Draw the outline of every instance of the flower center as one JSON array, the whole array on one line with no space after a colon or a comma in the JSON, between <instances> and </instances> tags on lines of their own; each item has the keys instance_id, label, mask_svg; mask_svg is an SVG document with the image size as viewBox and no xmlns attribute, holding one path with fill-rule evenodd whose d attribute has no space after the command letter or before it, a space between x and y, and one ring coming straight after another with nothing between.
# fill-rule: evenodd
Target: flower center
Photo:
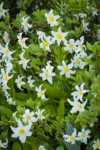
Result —
<instances>
[{"instance_id":1,"label":"flower center","mask_svg":"<svg viewBox=\"0 0 100 150\"><path fill-rule=\"evenodd\" d=\"M72 143L75 139L75 137L74 136L70 136L69 138Z\"/></svg>"},{"instance_id":2,"label":"flower center","mask_svg":"<svg viewBox=\"0 0 100 150\"><path fill-rule=\"evenodd\" d=\"M45 74L46 79L47 78L49 77L49 73L47 71Z\"/></svg>"},{"instance_id":3,"label":"flower center","mask_svg":"<svg viewBox=\"0 0 100 150\"><path fill-rule=\"evenodd\" d=\"M43 43L43 44L45 47L49 45L49 43L50 42L46 41L44 42Z\"/></svg>"},{"instance_id":4,"label":"flower center","mask_svg":"<svg viewBox=\"0 0 100 150\"><path fill-rule=\"evenodd\" d=\"M79 110L82 108L82 105L79 103L78 102L77 107Z\"/></svg>"},{"instance_id":5,"label":"flower center","mask_svg":"<svg viewBox=\"0 0 100 150\"><path fill-rule=\"evenodd\" d=\"M18 83L21 84L22 84L22 80L19 80Z\"/></svg>"},{"instance_id":6,"label":"flower center","mask_svg":"<svg viewBox=\"0 0 100 150\"><path fill-rule=\"evenodd\" d=\"M68 67L64 67L64 71L65 73L69 72L69 68Z\"/></svg>"},{"instance_id":7,"label":"flower center","mask_svg":"<svg viewBox=\"0 0 100 150\"><path fill-rule=\"evenodd\" d=\"M8 79L8 75L6 74L4 74L2 78L2 80L3 80L7 81Z\"/></svg>"},{"instance_id":8,"label":"flower center","mask_svg":"<svg viewBox=\"0 0 100 150\"><path fill-rule=\"evenodd\" d=\"M50 16L49 19L50 22L54 22L55 19L54 16Z\"/></svg>"},{"instance_id":9,"label":"flower center","mask_svg":"<svg viewBox=\"0 0 100 150\"><path fill-rule=\"evenodd\" d=\"M80 65L78 64L80 64L80 60L78 58L76 61L76 64Z\"/></svg>"},{"instance_id":10,"label":"flower center","mask_svg":"<svg viewBox=\"0 0 100 150\"><path fill-rule=\"evenodd\" d=\"M40 119L42 118L42 113L40 113L40 115L39 113L37 117Z\"/></svg>"},{"instance_id":11,"label":"flower center","mask_svg":"<svg viewBox=\"0 0 100 150\"><path fill-rule=\"evenodd\" d=\"M23 39L20 39L19 42L21 45L25 45L23 44L25 43Z\"/></svg>"},{"instance_id":12,"label":"flower center","mask_svg":"<svg viewBox=\"0 0 100 150\"><path fill-rule=\"evenodd\" d=\"M9 50L7 49L5 49L4 52L4 54L7 54L5 55L9 54Z\"/></svg>"},{"instance_id":13,"label":"flower center","mask_svg":"<svg viewBox=\"0 0 100 150\"><path fill-rule=\"evenodd\" d=\"M24 22L24 24L23 22L24 26L28 27L28 22Z\"/></svg>"},{"instance_id":14,"label":"flower center","mask_svg":"<svg viewBox=\"0 0 100 150\"><path fill-rule=\"evenodd\" d=\"M82 133L81 137L82 135L82 138L86 138L86 133Z\"/></svg>"},{"instance_id":15,"label":"flower center","mask_svg":"<svg viewBox=\"0 0 100 150\"><path fill-rule=\"evenodd\" d=\"M83 95L83 91L81 90L78 91L79 95Z\"/></svg>"},{"instance_id":16,"label":"flower center","mask_svg":"<svg viewBox=\"0 0 100 150\"><path fill-rule=\"evenodd\" d=\"M39 93L38 93L40 97L44 95L44 93L41 89Z\"/></svg>"},{"instance_id":17,"label":"flower center","mask_svg":"<svg viewBox=\"0 0 100 150\"><path fill-rule=\"evenodd\" d=\"M45 149L41 147L40 149L39 147L39 150L43 150Z\"/></svg>"},{"instance_id":18,"label":"flower center","mask_svg":"<svg viewBox=\"0 0 100 150\"><path fill-rule=\"evenodd\" d=\"M60 33L57 34L57 39L61 40L62 38L62 34Z\"/></svg>"},{"instance_id":19,"label":"flower center","mask_svg":"<svg viewBox=\"0 0 100 150\"><path fill-rule=\"evenodd\" d=\"M3 13L3 9L1 7L0 9L0 13Z\"/></svg>"},{"instance_id":20,"label":"flower center","mask_svg":"<svg viewBox=\"0 0 100 150\"><path fill-rule=\"evenodd\" d=\"M26 120L30 120L31 118L30 114L29 116L28 114L26 117Z\"/></svg>"},{"instance_id":21,"label":"flower center","mask_svg":"<svg viewBox=\"0 0 100 150\"><path fill-rule=\"evenodd\" d=\"M71 49L75 48L74 47L74 45L72 44L68 44L68 47Z\"/></svg>"},{"instance_id":22,"label":"flower center","mask_svg":"<svg viewBox=\"0 0 100 150\"><path fill-rule=\"evenodd\" d=\"M96 147L100 147L100 143L96 143Z\"/></svg>"},{"instance_id":23,"label":"flower center","mask_svg":"<svg viewBox=\"0 0 100 150\"><path fill-rule=\"evenodd\" d=\"M19 132L21 135L25 133L25 130L24 129L20 129Z\"/></svg>"}]
</instances>

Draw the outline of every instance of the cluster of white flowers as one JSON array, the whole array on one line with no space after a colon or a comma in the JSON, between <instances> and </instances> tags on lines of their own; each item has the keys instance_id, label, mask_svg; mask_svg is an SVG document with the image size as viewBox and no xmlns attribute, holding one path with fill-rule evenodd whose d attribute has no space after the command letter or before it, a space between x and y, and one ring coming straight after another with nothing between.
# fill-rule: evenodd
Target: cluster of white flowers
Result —
<instances>
[{"instance_id":1,"label":"cluster of white flowers","mask_svg":"<svg viewBox=\"0 0 100 150\"><path fill-rule=\"evenodd\" d=\"M0 139L0 148L7 148L8 144L8 140L6 138L6 142L4 144Z\"/></svg>"},{"instance_id":2,"label":"cluster of white flowers","mask_svg":"<svg viewBox=\"0 0 100 150\"><path fill-rule=\"evenodd\" d=\"M89 130L85 130L85 128L82 128L81 132L78 132L78 135L76 130L74 127L73 131L74 130L72 134L70 135L65 134L67 135L63 135L64 140L67 142L72 143L70 144L75 144L75 141L81 141L83 143L87 144L87 139L91 137L90 136L89 134L92 132Z\"/></svg>"}]
</instances>

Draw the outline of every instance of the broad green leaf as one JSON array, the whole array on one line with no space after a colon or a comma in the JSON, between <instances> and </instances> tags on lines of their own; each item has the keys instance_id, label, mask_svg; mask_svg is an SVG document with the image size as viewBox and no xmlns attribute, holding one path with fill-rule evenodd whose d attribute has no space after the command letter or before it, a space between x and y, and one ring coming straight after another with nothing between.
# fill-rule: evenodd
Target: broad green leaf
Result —
<instances>
[{"instance_id":1,"label":"broad green leaf","mask_svg":"<svg viewBox=\"0 0 100 150\"><path fill-rule=\"evenodd\" d=\"M91 45L88 41L86 44L88 49L91 51L93 51L93 48L92 43Z\"/></svg>"},{"instance_id":2,"label":"broad green leaf","mask_svg":"<svg viewBox=\"0 0 100 150\"><path fill-rule=\"evenodd\" d=\"M61 101L60 99L60 103L58 107L58 108L57 112L58 110L58 116L60 117L64 117L65 111L64 102L63 98Z\"/></svg>"},{"instance_id":3,"label":"broad green leaf","mask_svg":"<svg viewBox=\"0 0 100 150\"><path fill-rule=\"evenodd\" d=\"M22 150L22 149L19 143L18 142L14 142L13 147L12 145L12 150Z\"/></svg>"},{"instance_id":4,"label":"broad green leaf","mask_svg":"<svg viewBox=\"0 0 100 150\"><path fill-rule=\"evenodd\" d=\"M5 115L9 118L11 118L13 113L11 110L3 106L0 106L0 112Z\"/></svg>"}]
</instances>

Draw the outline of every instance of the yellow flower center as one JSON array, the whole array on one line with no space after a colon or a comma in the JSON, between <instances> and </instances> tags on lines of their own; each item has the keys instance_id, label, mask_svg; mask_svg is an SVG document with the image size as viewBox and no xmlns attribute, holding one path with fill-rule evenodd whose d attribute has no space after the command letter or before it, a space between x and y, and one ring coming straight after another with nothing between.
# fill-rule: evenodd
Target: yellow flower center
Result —
<instances>
[{"instance_id":1,"label":"yellow flower center","mask_svg":"<svg viewBox=\"0 0 100 150\"><path fill-rule=\"evenodd\" d=\"M22 80L19 80L18 83L21 84L22 84Z\"/></svg>"},{"instance_id":2,"label":"yellow flower center","mask_svg":"<svg viewBox=\"0 0 100 150\"><path fill-rule=\"evenodd\" d=\"M69 138L72 143L75 139L75 137L74 136L70 136Z\"/></svg>"},{"instance_id":3,"label":"yellow flower center","mask_svg":"<svg viewBox=\"0 0 100 150\"><path fill-rule=\"evenodd\" d=\"M81 90L78 91L79 95L83 95L83 91Z\"/></svg>"},{"instance_id":4,"label":"yellow flower center","mask_svg":"<svg viewBox=\"0 0 100 150\"><path fill-rule=\"evenodd\" d=\"M7 49L5 49L4 52L4 54L7 54L5 55L9 54L9 50Z\"/></svg>"},{"instance_id":5,"label":"yellow flower center","mask_svg":"<svg viewBox=\"0 0 100 150\"><path fill-rule=\"evenodd\" d=\"M79 110L82 108L82 105L79 103L78 102L77 107Z\"/></svg>"},{"instance_id":6,"label":"yellow flower center","mask_svg":"<svg viewBox=\"0 0 100 150\"><path fill-rule=\"evenodd\" d=\"M39 96L43 96L44 94L45 93L41 90L40 89Z\"/></svg>"},{"instance_id":7,"label":"yellow flower center","mask_svg":"<svg viewBox=\"0 0 100 150\"><path fill-rule=\"evenodd\" d=\"M100 143L96 143L96 147L100 147Z\"/></svg>"},{"instance_id":8,"label":"yellow flower center","mask_svg":"<svg viewBox=\"0 0 100 150\"><path fill-rule=\"evenodd\" d=\"M25 41L22 39L20 39L19 42L21 45L24 45Z\"/></svg>"},{"instance_id":9,"label":"yellow flower center","mask_svg":"<svg viewBox=\"0 0 100 150\"><path fill-rule=\"evenodd\" d=\"M49 19L50 22L54 22L55 19L54 16L50 16Z\"/></svg>"},{"instance_id":10,"label":"yellow flower center","mask_svg":"<svg viewBox=\"0 0 100 150\"><path fill-rule=\"evenodd\" d=\"M19 132L21 135L25 133L25 130L24 129L20 129Z\"/></svg>"},{"instance_id":11,"label":"yellow flower center","mask_svg":"<svg viewBox=\"0 0 100 150\"><path fill-rule=\"evenodd\" d=\"M48 41L44 41L43 43L44 47L48 46L49 44L49 42Z\"/></svg>"},{"instance_id":12,"label":"yellow flower center","mask_svg":"<svg viewBox=\"0 0 100 150\"><path fill-rule=\"evenodd\" d=\"M80 45L80 48L83 52L84 50L84 49L83 45Z\"/></svg>"},{"instance_id":13,"label":"yellow flower center","mask_svg":"<svg viewBox=\"0 0 100 150\"><path fill-rule=\"evenodd\" d=\"M68 67L64 67L64 71L65 73L69 72L70 69Z\"/></svg>"},{"instance_id":14,"label":"yellow flower center","mask_svg":"<svg viewBox=\"0 0 100 150\"><path fill-rule=\"evenodd\" d=\"M43 118L41 117L43 116L41 112L40 115L39 113L37 117L40 118L38 119Z\"/></svg>"},{"instance_id":15,"label":"yellow flower center","mask_svg":"<svg viewBox=\"0 0 100 150\"><path fill-rule=\"evenodd\" d=\"M78 58L76 61L76 64L80 65L78 64L80 64L80 60Z\"/></svg>"},{"instance_id":16,"label":"yellow flower center","mask_svg":"<svg viewBox=\"0 0 100 150\"><path fill-rule=\"evenodd\" d=\"M3 9L1 7L0 9L0 13L3 13Z\"/></svg>"},{"instance_id":17,"label":"yellow flower center","mask_svg":"<svg viewBox=\"0 0 100 150\"><path fill-rule=\"evenodd\" d=\"M2 78L2 80L3 80L7 81L8 79L8 75L6 74L4 74Z\"/></svg>"},{"instance_id":18,"label":"yellow flower center","mask_svg":"<svg viewBox=\"0 0 100 150\"><path fill-rule=\"evenodd\" d=\"M45 149L41 147L40 149L39 147L39 150L43 150Z\"/></svg>"},{"instance_id":19,"label":"yellow flower center","mask_svg":"<svg viewBox=\"0 0 100 150\"><path fill-rule=\"evenodd\" d=\"M61 40L62 38L62 34L60 33L57 34L57 39Z\"/></svg>"},{"instance_id":20,"label":"yellow flower center","mask_svg":"<svg viewBox=\"0 0 100 150\"><path fill-rule=\"evenodd\" d=\"M24 24L23 22L24 26L28 27L28 22L24 22Z\"/></svg>"},{"instance_id":21,"label":"yellow flower center","mask_svg":"<svg viewBox=\"0 0 100 150\"><path fill-rule=\"evenodd\" d=\"M82 133L81 137L82 135L82 138L86 138L86 133Z\"/></svg>"},{"instance_id":22,"label":"yellow flower center","mask_svg":"<svg viewBox=\"0 0 100 150\"><path fill-rule=\"evenodd\" d=\"M74 45L72 44L68 44L68 47L71 49L75 48L74 47Z\"/></svg>"},{"instance_id":23,"label":"yellow flower center","mask_svg":"<svg viewBox=\"0 0 100 150\"><path fill-rule=\"evenodd\" d=\"M47 78L49 77L49 73L47 71L45 74L46 79Z\"/></svg>"},{"instance_id":24,"label":"yellow flower center","mask_svg":"<svg viewBox=\"0 0 100 150\"><path fill-rule=\"evenodd\" d=\"M31 118L30 114L29 116L28 114L26 117L26 120L30 120Z\"/></svg>"}]
</instances>

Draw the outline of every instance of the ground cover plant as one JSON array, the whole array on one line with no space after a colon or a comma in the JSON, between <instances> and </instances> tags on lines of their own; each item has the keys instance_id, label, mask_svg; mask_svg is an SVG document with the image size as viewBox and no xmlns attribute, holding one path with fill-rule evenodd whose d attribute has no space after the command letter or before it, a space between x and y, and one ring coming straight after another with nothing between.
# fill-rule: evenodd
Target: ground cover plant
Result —
<instances>
[{"instance_id":1,"label":"ground cover plant","mask_svg":"<svg viewBox=\"0 0 100 150\"><path fill-rule=\"evenodd\" d=\"M18 0L14 1L2 0L0 3L0 149L13 150L96 150L100 149L100 74L100 0L66 0L38 1Z\"/></svg>"}]
</instances>

